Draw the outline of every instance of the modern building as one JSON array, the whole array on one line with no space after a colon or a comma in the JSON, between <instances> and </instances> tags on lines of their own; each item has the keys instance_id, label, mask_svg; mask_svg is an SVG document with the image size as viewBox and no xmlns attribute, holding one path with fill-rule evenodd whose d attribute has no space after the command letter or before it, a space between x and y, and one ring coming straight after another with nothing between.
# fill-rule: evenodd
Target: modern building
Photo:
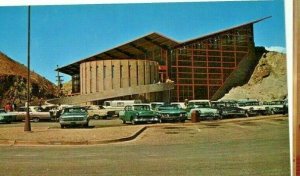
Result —
<instances>
[{"instance_id":1,"label":"modern building","mask_svg":"<svg viewBox=\"0 0 300 176\"><path fill-rule=\"evenodd\" d=\"M231 81L238 76L242 82L247 79L247 75L239 74L242 70L256 62L253 24L270 17L267 17L227 29L187 41L183 42L178 42L174 40L157 33L152 33L132 41L57 69L58 71L72 76L72 92L75 96L61 99L56 101L79 103L88 102L97 103L106 99L125 99L140 98L150 101L183 101L186 99L216 99L225 91L233 86L240 81Z\"/></svg>"}]
</instances>

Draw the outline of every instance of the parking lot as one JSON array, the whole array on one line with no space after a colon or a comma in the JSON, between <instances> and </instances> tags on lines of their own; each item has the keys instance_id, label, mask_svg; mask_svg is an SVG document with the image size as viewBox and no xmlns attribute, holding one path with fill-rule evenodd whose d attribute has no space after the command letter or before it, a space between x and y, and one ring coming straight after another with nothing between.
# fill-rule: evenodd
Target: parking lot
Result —
<instances>
[{"instance_id":1,"label":"parking lot","mask_svg":"<svg viewBox=\"0 0 300 176\"><path fill-rule=\"evenodd\" d=\"M289 175L289 147L288 120L286 116L266 116L261 118L257 117L215 121L207 121L194 124L190 123L186 123L146 125L150 127L133 140L120 143L84 146L0 146L0 169L7 175L126 175ZM95 127L87 130L108 129L122 127L135 128L145 125L124 125L117 119L112 120L102 120L92 121ZM65 131L79 130L77 129L60 129L58 123L52 122L41 122L37 123L32 123L33 129L39 126L47 126L59 130ZM7 125L1 124L0 127L5 128L8 126L22 126L22 122ZM60 156L64 156L63 161ZM105 125L110 126L106 128Z\"/></svg>"}]
</instances>

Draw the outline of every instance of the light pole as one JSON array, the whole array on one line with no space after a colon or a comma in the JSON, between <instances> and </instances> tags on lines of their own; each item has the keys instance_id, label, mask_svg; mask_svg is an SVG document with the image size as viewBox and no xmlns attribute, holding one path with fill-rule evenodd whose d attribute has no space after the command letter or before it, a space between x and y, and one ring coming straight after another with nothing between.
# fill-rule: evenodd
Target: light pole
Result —
<instances>
[{"instance_id":1,"label":"light pole","mask_svg":"<svg viewBox=\"0 0 300 176\"><path fill-rule=\"evenodd\" d=\"M27 48L28 46L27 55L28 53L27 62L28 73L27 76L27 110L26 114L25 121L24 131L31 131L30 116L29 112L30 96L30 6L28 6L28 44Z\"/></svg>"}]
</instances>

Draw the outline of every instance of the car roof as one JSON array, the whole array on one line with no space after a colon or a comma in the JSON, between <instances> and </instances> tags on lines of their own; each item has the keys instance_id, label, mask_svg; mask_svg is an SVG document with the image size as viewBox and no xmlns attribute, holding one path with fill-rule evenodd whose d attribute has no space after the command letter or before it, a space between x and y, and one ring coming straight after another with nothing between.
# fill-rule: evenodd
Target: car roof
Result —
<instances>
[{"instance_id":1,"label":"car roof","mask_svg":"<svg viewBox=\"0 0 300 176\"><path fill-rule=\"evenodd\" d=\"M205 99L201 100L191 100L188 102L210 102L210 100L206 100Z\"/></svg>"},{"instance_id":2,"label":"car roof","mask_svg":"<svg viewBox=\"0 0 300 176\"><path fill-rule=\"evenodd\" d=\"M139 104L131 104L133 105L132 106L137 105L141 106L139 105L145 105L150 106L150 104L141 103ZM131 105L127 105L130 106L131 106Z\"/></svg>"}]
</instances>

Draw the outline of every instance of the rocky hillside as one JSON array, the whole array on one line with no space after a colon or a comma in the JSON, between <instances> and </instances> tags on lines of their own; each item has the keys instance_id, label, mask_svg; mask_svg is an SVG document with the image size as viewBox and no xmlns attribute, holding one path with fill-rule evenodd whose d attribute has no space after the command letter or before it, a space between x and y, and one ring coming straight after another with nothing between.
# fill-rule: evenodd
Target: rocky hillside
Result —
<instances>
[{"instance_id":1,"label":"rocky hillside","mask_svg":"<svg viewBox=\"0 0 300 176\"><path fill-rule=\"evenodd\" d=\"M0 104L2 108L5 103L14 101L17 105L22 106L27 99L26 91L27 89L27 67L15 61L4 54L0 52ZM32 104L37 104L39 99L46 99L55 97L56 93L56 86L45 78L31 71L31 80Z\"/></svg>"},{"instance_id":2,"label":"rocky hillside","mask_svg":"<svg viewBox=\"0 0 300 176\"><path fill-rule=\"evenodd\" d=\"M242 86L233 88L221 99L241 99L243 98L258 99L262 101L266 100L266 101L270 100L283 99L287 96L287 74L286 59L286 55L281 53L275 52L268 52L263 55L255 69L248 83Z\"/></svg>"}]
</instances>

